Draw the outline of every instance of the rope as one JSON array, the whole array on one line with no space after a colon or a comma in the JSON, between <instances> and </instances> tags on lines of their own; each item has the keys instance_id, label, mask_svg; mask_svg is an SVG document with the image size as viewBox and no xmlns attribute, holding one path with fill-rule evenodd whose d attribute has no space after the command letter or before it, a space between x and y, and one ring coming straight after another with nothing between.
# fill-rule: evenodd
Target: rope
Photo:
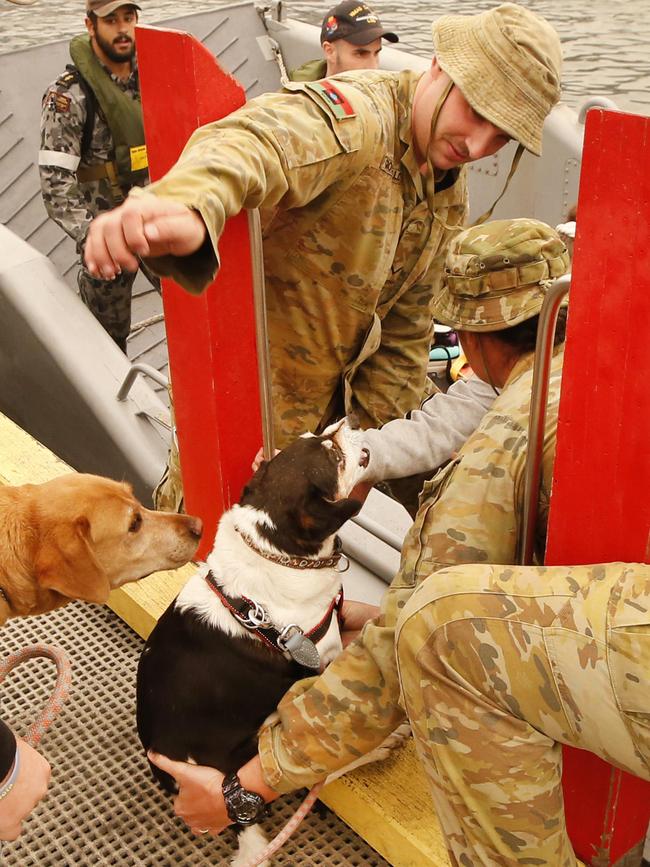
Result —
<instances>
[{"instance_id":1,"label":"rope","mask_svg":"<svg viewBox=\"0 0 650 867\"><path fill-rule=\"evenodd\" d=\"M284 827L269 843L263 850L252 858L240 866L242 867L256 867L274 855L285 843L298 827L313 806L324 783L322 782L316 784L309 792L304 801Z\"/></svg>"},{"instance_id":2,"label":"rope","mask_svg":"<svg viewBox=\"0 0 650 867\"><path fill-rule=\"evenodd\" d=\"M4 680L8 673L21 663L32 658L49 658L55 662L57 669L57 680L52 694L44 708L25 734L24 739L30 746L36 747L45 732L50 726L55 716L59 713L64 702L68 696L71 684L71 666L68 658L64 651L57 647L43 644L34 644L13 653L0 661L0 684Z\"/></svg>"}]
</instances>

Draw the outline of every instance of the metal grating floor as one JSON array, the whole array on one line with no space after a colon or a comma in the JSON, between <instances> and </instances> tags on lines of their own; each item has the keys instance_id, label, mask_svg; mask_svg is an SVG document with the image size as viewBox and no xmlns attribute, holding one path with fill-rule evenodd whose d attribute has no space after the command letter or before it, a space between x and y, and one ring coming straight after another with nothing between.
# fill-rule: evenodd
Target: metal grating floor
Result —
<instances>
[{"instance_id":1,"label":"metal grating floor","mask_svg":"<svg viewBox=\"0 0 650 867\"><path fill-rule=\"evenodd\" d=\"M12 620L2 628L0 646L2 655L34 642L56 643L70 654L73 670L73 686L70 698L41 743L41 750L54 768L48 796L34 812L18 842L3 845L0 863L5 867L162 867L228 864L234 837L228 830L219 838L195 838L173 814L169 797L153 785L135 728L135 671L143 641L108 609L74 602L59 611L39 617ZM314 865L382 867L389 864L327 809L319 804L276 857L274 864L307 867ZM42 706L54 683L54 665L46 660L32 660L15 669L3 685L1 717L20 733ZM300 802L299 796L276 800L265 828L272 834L280 830Z\"/></svg>"}]
</instances>

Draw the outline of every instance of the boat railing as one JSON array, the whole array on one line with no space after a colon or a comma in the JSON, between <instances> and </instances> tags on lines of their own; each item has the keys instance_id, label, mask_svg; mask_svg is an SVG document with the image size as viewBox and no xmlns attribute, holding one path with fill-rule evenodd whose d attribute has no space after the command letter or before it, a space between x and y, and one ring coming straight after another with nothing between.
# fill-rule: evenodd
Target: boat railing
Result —
<instances>
[{"instance_id":1,"label":"boat railing","mask_svg":"<svg viewBox=\"0 0 650 867\"><path fill-rule=\"evenodd\" d=\"M137 362L132 364L121 385L118 390L116 397L117 401L122 402L126 399L136 379L139 374L146 376L164 388L168 388L169 382L167 377L151 365L141 362Z\"/></svg>"},{"instance_id":2,"label":"boat railing","mask_svg":"<svg viewBox=\"0 0 650 867\"><path fill-rule=\"evenodd\" d=\"M547 291L539 316L535 353L529 422L528 441L525 476L523 526L520 538L520 549L517 562L522 565L531 565L533 561L537 525L539 492L540 488L550 370L553 353L557 321L561 305L570 288L571 275L567 274L555 281Z\"/></svg>"}]
</instances>

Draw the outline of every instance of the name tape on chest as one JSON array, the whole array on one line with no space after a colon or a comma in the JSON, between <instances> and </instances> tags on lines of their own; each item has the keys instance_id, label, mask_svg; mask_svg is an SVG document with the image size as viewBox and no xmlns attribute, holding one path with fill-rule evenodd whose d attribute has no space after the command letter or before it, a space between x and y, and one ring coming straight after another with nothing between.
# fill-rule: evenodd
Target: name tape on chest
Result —
<instances>
[{"instance_id":1,"label":"name tape on chest","mask_svg":"<svg viewBox=\"0 0 650 867\"><path fill-rule=\"evenodd\" d=\"M380 170L392 177L394 181L399 181L401 177L401 172L400 168L396 166L395 162L391 156L385 154L379 166Z\"/></svg>"},{"instance_id":2,"label":"name tape on chest","mask_svg":"<svg viewBox=\"0 0 650 867\"><path fill-rule=\"evenodd\" d=\"M338 120L356 117L356 113L351 104L338 88L328 80L312 82L305 83L305 87L317 95L321 98L332 115Z\"/></svg>"}]
</instances>

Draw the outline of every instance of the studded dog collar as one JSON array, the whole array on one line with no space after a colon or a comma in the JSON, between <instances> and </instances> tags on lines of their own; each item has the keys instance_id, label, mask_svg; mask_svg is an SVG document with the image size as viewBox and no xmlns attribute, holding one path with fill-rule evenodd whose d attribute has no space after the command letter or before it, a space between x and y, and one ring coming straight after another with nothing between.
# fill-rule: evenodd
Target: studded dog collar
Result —
<instances>
[{"instance_id":1,"label":"studded dog collar","mask_svg":"<svg viewBox=\"0 0 650 867\"><path fill-rule=\"evenodd\" d=\"M262 550L256 544L252 537L241 530L236 529L242 539L249 547L266 560L294 569L311 569L336 568L340 561L343 560L343 567L336 570L343 573L349 569L349 560L343 553L340 538L336 536L334 546L334 552L330 557L324 558L292 557L288 555L276 554Z\"/></svg>"},{"instance_id":2,"label":"studded dog collar","mask_svg":"<svg viewBox=\"0 0 650 867\"><path fill-rule=\"evenodd\" d=\"M334 611L340 621L343 599L343 591L342 587L331 602L327 612L318 624L306 634L297 624L289 624L279 630L273 625L267 612L259 603L246 597L231 597L224 592L212 572L208 571L205 578L208 585L239 623L259 637L266 646L278 652L287 652L298 664L317 671L320 667L320 657L315 645L328 631Z\"/></svg>"}]
</instances>

